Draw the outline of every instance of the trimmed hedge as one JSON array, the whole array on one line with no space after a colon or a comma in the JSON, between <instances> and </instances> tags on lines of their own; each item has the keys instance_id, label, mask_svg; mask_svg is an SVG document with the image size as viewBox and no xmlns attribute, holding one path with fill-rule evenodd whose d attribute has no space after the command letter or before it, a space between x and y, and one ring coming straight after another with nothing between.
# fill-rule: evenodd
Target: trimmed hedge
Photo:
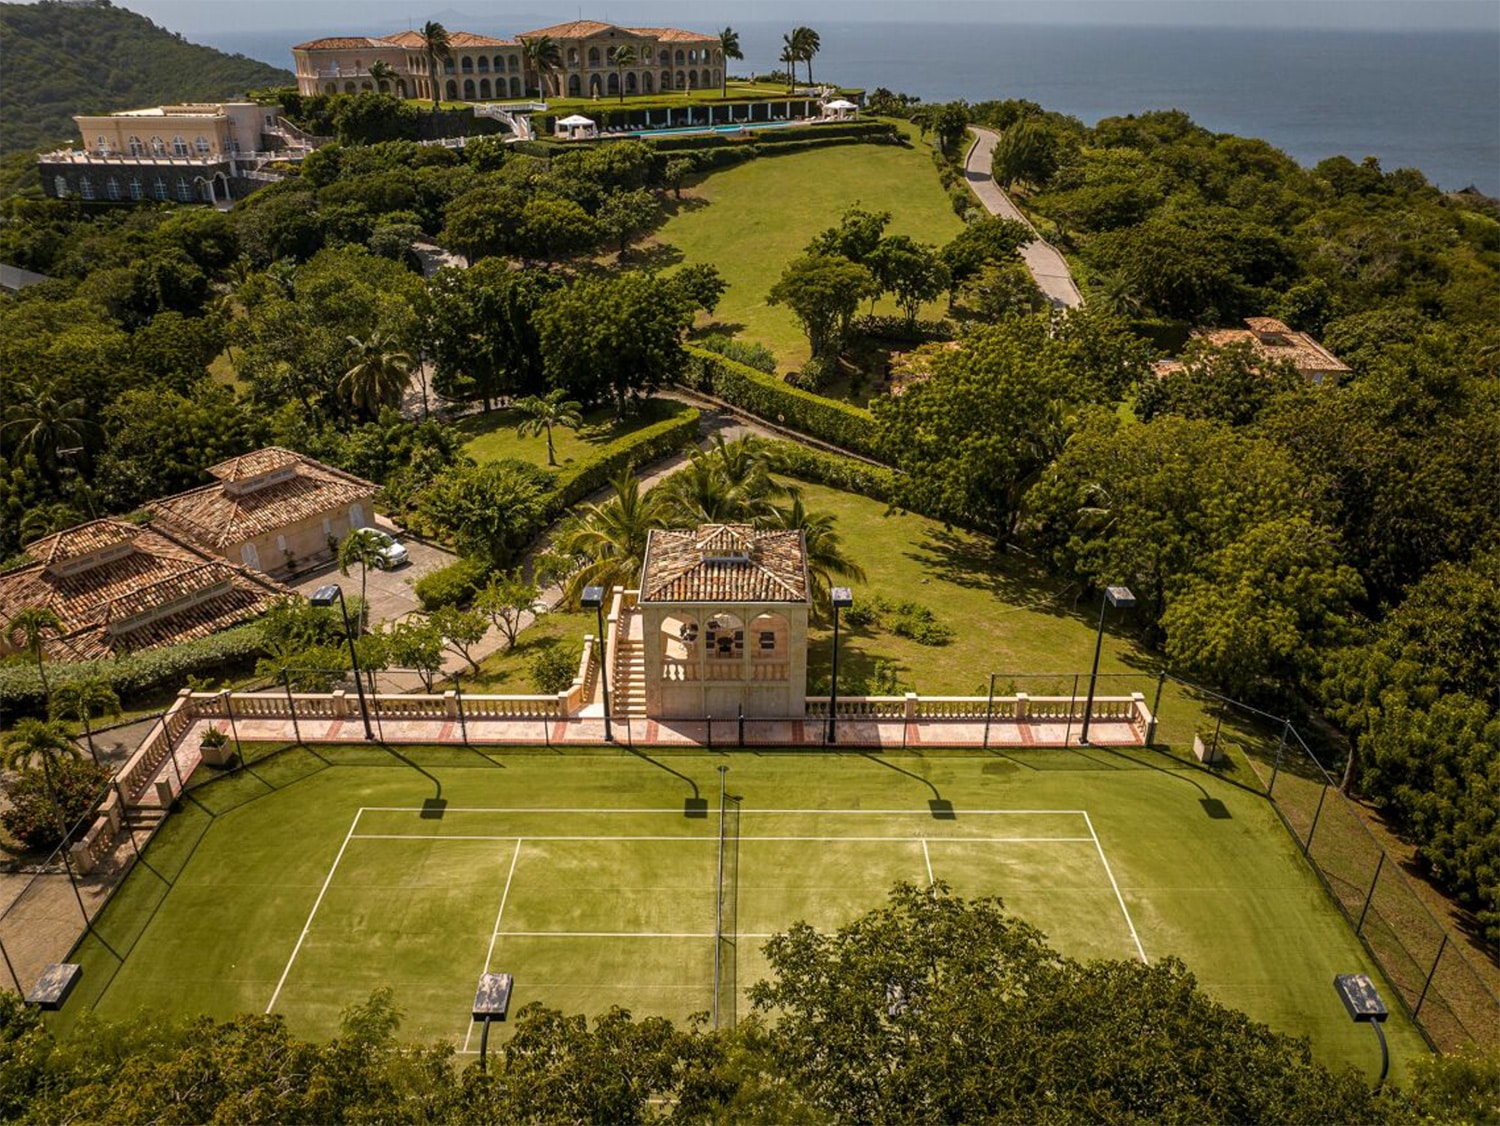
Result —
<instances>
[{"instance_id":1,"label":"trimmed hedge","mask_svg":"<svg viewBox=\"0 0 1500 1126\"><path fill-rule=\"evenodd\" d=\"M98 675L107 681L124 704L163 687L181 685L189 675L202 675L252 663L262 652L262 629L255 622L202 638L167 647L129 654L110 660L48 664L48 677L52 687ZM41 714L45 703L41 680L34 664L15 664L0 667L0 711L9 717L18 713Z\"/></svg>"},{"instance_id":2,"label":"trimmed hedge","mask_svg":"<svg viewBox=\"0 0 1500 1126\"><path fill-rule=\"evenodd\" d=\"M854 318L850 326L851 332L874 339L889 340L908 343L923 343L954 340L957 335L952 322L945 320L923 320L908 321L905 317L866 315Z\"/></svg>"},{"instance_id":3,"label":"trimmed hedge","mask_svg":"<svg viewBox=\"0 0 1500 1126\"><path fill-rule=\"evenodd\" d=\"M413 584L413 591L424 611L431 612L447 605L467 606L486 582L490 573L490 568L487 562L477 557L463 557L451 564L428 573Z\"/></svg>"},{"instance_id":4,"label":"trimmed hedge","mask_svg":"<svg viewBox=\"0 0 1500 1126\"><path fill-rule=\"evenodd\" d=\"M634 469L672 454L690 444L696 443L700 435L700 411L690 408L682 414L651 425L609 444L598 455L571 466L558 475L555 491L547 502L544 527L595 492L607 486L611 480L627 469Z\"/></svg>"},{"instance_id":5,"label":"trimmed hedge","mask_svg":"<svg viewBox=\"0 0 1500 1126\"><path fill-rule=\"evenodd\" d=\"M704 133L644 139L660 152L676 152L686 149L703 149L753 145L765 148L780 147L810 140L851 139L881 143L901 143L902 138L893 123L860 121L771 128L751 129L741 134Z\"/></svg>"},{"instance_id":6,"label":"trimmed hedge","mask_svg":"<svg viewBox=\"0 0 1500 1126\"><path fill-rule=\"evenodd\" d=\"M874 419L867 410L796 388L780 379L700 348L689 346L688 378L691 385L706 391L750 413L837 446L878 459L883 453L878 443Z\"/></svg>"},{"instance_id":7,"label":"trimmed hedge","mask_svg":"<svg viewBox=\"0 0 1500 1126\"><path fill-rule=\"evenodd\" d=\"M769 440L765 443L770 467L774 473L864 496L889 504L896 503L899 473L887 467L874 465L782 440Z\"/></svg>"}]
</instances>

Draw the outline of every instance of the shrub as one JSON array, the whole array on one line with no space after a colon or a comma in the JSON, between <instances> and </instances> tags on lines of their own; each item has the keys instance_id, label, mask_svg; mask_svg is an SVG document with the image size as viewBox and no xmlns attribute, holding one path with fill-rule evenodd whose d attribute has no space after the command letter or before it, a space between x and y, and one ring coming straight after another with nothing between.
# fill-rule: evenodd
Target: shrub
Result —
<instances>
[{"instance_id":1,"label":"shrub","mask_svg":"<svg viewBox=\"0 0 1500 1126\"><path fill-rule=\"evenodd\" d=\"M423 609L430 613L445 606L467 606L487 580L491 570L488 562L478 557L463 557L444 567L433 571L414 582L413 590Z\"/></svg>"},{"instance_id":2,"label":"shrub","mask_svg":"<svg viewBox=\"0 0 1500 1126\"><path fill-rule=\"evenodd\" d=\"M926 646L939 646L948 644L953 639L954 631L940 622L929 608L910 600L894 604L876 593L862 599L844 612L844 620L854 627L882 627L897 636L909 639Z\"/></svg>"},{"instance_id":3,"label":"shrub","mask_svg":"<svg viewBox=\"0 0 1500 1126\"><path fill-rule=\"evenodd\" d=\"M691 384L757 416L846 449L878 458L881 454L873 417L866 410L795 388L772 376L701 348L689 346L688 380Z\"/></svg>"},{"instance_id":4,"label":"shrub","mask_svg":"<svg viewBox=\"0 0 1500 1126\"><path fill-rule=\"evenodd\" d=\"M117 659L48 665L48 674L52 686L97 677L105 680L125 704L158 689L183 684L189 676L216 673L251 664L262 651L262 627L258 622L176 645L122 656ZM9 717L19 714L39 714L45 706L42 685L34 664L19 664L0 667L0 712Z\"/></svg>"},{"instance_id":5,"label":"shrub","mask_svg":"<svg viewBox=\"0 0 1500 1126\"><path fill-rule=\"evenodd\" d=\"M541 694L554 694L567 690L572 683L577 671L579 654L570 650L568 646L560 642L549 646L536 655L531 666L531 674L534 688Z\"/></svg>"},{"instance_id":6,"label":"shrub","mask_svg":"<svg viewBox=\"0 0 1500 1126\"><path fill-rule=\"evenodd\" d=\"M109 770L90 761L66 758L54 761L50 768L51 778L41 769L27 768L18 773L5 789L9 805L0 815L0 821L13 836L31 849L50 849L61 843L64 834L59 825L70 828L102 798L110 776Z\"/></svg>"},{"instance_id":7,"label":"shrub","mask_svg":"<svg viewBox=\"0 0 1500 1126\"><path fill-rule=\"evenodd\" d=\"M715 333L702 338L697 343L698 347L711 351L752 368L773 375L777 369L776 355L768 348L760 343L739 340L722 333Z\"/></svg>"},{"instance_id":8,"label":"shrub","mask_svg":"<svg viewBox=\"0 0 1500 1126\"><path fill-rule=\"evenodd\" d=\"M908 320L903 317L866 315L854 319L850 326L853 333L875 339L914 343L924 343L953 340L956 335L954 324L945 320Z\"/></svg>"},{"instance_id":9,"label":"shrub","mask_svg":"<svg viewBox=\"0 0 1500 1126\"><path fill-rule=\"evenodd\" d=\"M615 441L593 456L573 464L557 476L555 490L548 502L547 524L558 518L581 501L602 488L627 469L633 469L669 455L698 440L700 433L700 411L690 410L642 429Z\"/></svg>"},{"instance_id":10,"label":"shrub","mask_svg":"<svg viewBox=\"0 0 1500 1126\"><path fill-rule=\"evenodd\" d=\"M894 470L785 441L770 441L766 445L770 467L773 472L868 497L890 504L896 496L898 474Z\"/></svg>"}]
</instances>

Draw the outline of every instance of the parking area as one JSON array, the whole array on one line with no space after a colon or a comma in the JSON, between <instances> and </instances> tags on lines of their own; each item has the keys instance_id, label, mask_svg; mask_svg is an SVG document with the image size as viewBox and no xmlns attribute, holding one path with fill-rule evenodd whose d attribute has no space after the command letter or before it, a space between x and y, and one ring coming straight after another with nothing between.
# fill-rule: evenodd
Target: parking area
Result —
<instances>
[{"instance_id":1,"label":"parking area","mask_svg":"<svg viewBox=\"0 0 1500 1126\"><path fill-rule=\"evenodd\" d=\"M410 563L391 572L370 568L366 584L366 596L369 602L370 623L377 623L398 619L420 607L412 589L415 581L430 572L454 562L456 556L439 548L403 537L401 541L408 551ZM301 575L289 586L306 597L326 583L335 582L343 586L346 597L359 594L360 586L359 567L352 568L348 576L341 575L336 564L331 563L324 567Z\"/></svg>"}]
</instances>

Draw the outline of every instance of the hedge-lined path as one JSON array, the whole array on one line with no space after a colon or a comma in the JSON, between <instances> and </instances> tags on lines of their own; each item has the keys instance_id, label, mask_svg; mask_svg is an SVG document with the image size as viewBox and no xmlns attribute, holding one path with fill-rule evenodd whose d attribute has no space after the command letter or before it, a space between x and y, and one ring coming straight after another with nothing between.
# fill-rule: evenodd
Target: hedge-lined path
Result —
<instances>
[{"instance_id":1,"label":"hedge-lined path","mask_svg":"<svg viewBox=\"0 0 1500 1126\"><path fill-rule=\"evenodd\" d=\"M966 158L965 169L968 184L987 209L993 214L1025 224L1035 232L1035 228L994 180L991 174L993 149L1000 136L992 130L971 126L970 131L977 137ZM1062 254L1055 247L1041 239L1039 232L1036 239L1022 248L1022 256L1035 281L1054 306L1074 308L1084 303Z\"/></svg>"}]
</instances>

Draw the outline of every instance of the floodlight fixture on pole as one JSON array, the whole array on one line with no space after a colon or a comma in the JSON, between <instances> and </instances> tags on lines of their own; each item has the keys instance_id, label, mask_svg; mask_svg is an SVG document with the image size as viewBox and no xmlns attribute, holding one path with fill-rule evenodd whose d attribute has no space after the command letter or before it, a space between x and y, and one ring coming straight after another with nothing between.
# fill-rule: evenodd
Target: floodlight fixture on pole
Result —
<instances>
[{"instance_id":1,"label":"floodlight fixture on pole","mask_svg":"<svg viewBox=\"0 0 1500 1126\"><path fill-rule=\"evenodd\" d=\"M472 1011L472 1020L482 1021L479 1066L482 1073L487 1069L487 1045L490 1023L495 1020L505 1022L513 984L513 976L508 973L485 972L480 977Z\"/></svg>"},{"instance_id":2,"label":"floodlight fixture on pole","mask_svg":"<svg viewBox=\"0 0 1500 1126\"><path fill-rule=\"evenodd\" d=\"M852 593L849 587L833 587L830 592L830 601L833 612L833 638L829 719L825 734L825 742L831 745L836 743L838 687L839 636L840 610L852 606Z\"/></svg>"},{"instance_id":3,"label":"floodlight fixture on pole","mask_svg":"<svg viewBox=\"0 0 1500 1126\"><path fill-rule=\"evenodd\" d=\"M309 598L309 603L316 607L331 607L336 599L339 604L353 669L365 735L367 741L375 741L375 736L371 726L368 707L364 690L362 673L359 664L355 642L344 596L340 584L327 584L318 588Z\"/></svg>"},{"instance_id":4,"label":"floodlight fixture on pole","mask_svg":"<svg viewBox=\"0 0 1500 1126\"><path fill-rule=\"evenodd\" d=\"M604 623L602 610L606 589L601 585L584 586L580 599L582 607L595 609L597 626L596 643L598 649L604 711L605 742L613 742L611 723L607 662L608 651L604 636Z\"/></svg>"},{"instance_id":5,"label":"floodlight fixture on pole","mask_svg":"<svg viewBox=\"0 0 1500 1126\"><path fill-rule=\"evenodd\" d=\"M1092 707L1094 700L1103 639L1105 616L1108 606L1114 606L1120 609L1127 609L1135 606L1137 600L1129 588L1122 585L1106 586L1101 603L1101 610L1096 637L1096 644L1087 698L1079 741L1079 746L1088 746Z\"/></svg>"},{"instance_id":6,"label":"floodlight fixture on pole","mask_svg":"<svg viewBox=\"0 0 1500 1126\"><path fill-rule=\"evenodd\" d=\"M1389 1049L1382 1026L1390 1012L1368 974L1335 974L1333 985L1352 1021L1356 1023L1368 1023L1373 1026L1381 1049L1382 1063L1380 1075L1375 1088L1377 1092L1381 1089L1389 1071Z\"/></svg>"}]
</instances>

